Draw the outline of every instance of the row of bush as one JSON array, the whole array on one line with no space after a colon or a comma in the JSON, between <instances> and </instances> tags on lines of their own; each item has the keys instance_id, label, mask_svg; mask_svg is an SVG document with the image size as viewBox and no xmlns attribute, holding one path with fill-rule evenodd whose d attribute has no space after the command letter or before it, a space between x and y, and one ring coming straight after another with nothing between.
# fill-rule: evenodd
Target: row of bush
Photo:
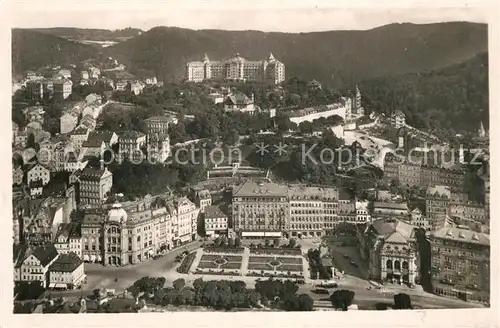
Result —
<instances>
[{"instance_id":1,"label":"row of bush","mask_svg":"<svg viewBox=\"0 0 500 328\"><path fill-rule=\"evenodd\" d=\"M186 274L189 273L189 270L196 256L196 252L192 252L194 253L189 253L189 254L185 256L180 265L177 269L177 272Z\"/></svg>"},{"instance_id":2,"label":"row of bush","mask_svg":"<svg viewBox=\"0 0 500 328\"><path fill-rule=\"evenodd\" d=\"M243 247L216 246L211 245L203 247L204 252L209 253L225 253L238 254L243 253L244 249Z\"/></svg>"}]
</instances>

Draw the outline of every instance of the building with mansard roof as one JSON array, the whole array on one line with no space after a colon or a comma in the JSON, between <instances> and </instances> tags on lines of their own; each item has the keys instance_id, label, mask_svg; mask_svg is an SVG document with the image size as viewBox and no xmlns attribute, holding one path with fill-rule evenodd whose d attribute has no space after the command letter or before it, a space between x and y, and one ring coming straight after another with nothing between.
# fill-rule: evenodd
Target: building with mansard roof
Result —
<instances>
[{"instance_id":1,"label":"building with mansard roof","mask_svg":"<svg viewBox=\"0 0 500 328\"><path fill-rule=\"evenodd\" d=\"M211 61L206 53L201 61L191 61L186 64L185 77L187 81L196 82L200 82L208 80L249 81L265 82L275 84L279 84L285 80L285 65L274 57L272 52L266 60L252 61L246 60L237 53L233 58L221 61Z\"/></svg>"}]
</instances>

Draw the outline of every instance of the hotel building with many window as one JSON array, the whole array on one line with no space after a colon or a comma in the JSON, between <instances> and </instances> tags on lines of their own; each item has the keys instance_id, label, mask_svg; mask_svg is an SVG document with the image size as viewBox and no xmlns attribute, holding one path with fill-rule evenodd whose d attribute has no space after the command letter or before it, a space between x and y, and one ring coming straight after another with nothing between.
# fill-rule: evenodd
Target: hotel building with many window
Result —
<instances>
[{"instance_id":1,"label":"hotel building with many window","mask_svg":"<svg viewBox=\"0 0 500 328\"><path fill-rule=\"evenodd\" d=\"M202 61L191 61L186 64L185 79L191 82L201 82L207 80L248 81L252 81L265 82L275 84L279 84L285 80L285 65L274 57L272 52L267 59L258 61L249 61L242 57L237 53L235 57L221 61L211 61L206 53Z\"/></svg>"}]
</instances>

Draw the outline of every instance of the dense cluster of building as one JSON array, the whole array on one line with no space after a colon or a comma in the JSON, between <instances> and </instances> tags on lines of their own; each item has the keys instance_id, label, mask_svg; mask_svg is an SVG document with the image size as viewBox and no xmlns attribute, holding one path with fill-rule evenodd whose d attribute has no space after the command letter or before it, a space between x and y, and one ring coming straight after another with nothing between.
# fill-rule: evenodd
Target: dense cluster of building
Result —
<instances>
[{"instance_id":1,"label":"dense cluster of building","mask_svg":"<svg viewBox=\"0 0 500 328\"><path fill-rule=\"evenodd\" d=\"M32 71L28 71L23 79L19 79L13 82L13 93L24 88L27 92L30 99L34 101L39 100L45 97L53 97L61 99L66 99L72 94L74 86L93 85L98 83L106 85L112 90L123 91L130 91L137 95L141 93L146 86L159 84L155 76L141 80L133 77L122 76L118 75L112 78L107 76L106 72L121 71L120 69L111 69L103 70L87 63L85 63L83 70L77 71L75 67L65 68L55 65L46 69L43 74Z\"/></svg>"},{"instance_id":2,"label":"dense cluster of building","mask_svg":"<svg viewBox=\"0 0 500 328\"><path fill-rule=\"evenodd\" d=\"M208 80L216 80L239 81L243 82L248 81L252 81L265 82L275 84L279 84L285 80L285 65L274 57L272 52L266 60L252 61L247 60L238 54L234 57L223 61L211 61L205 53L202 61L191 61L186 64L185 75L186 80L192 82L200 82Z\"/></svg>"}]
</instances>

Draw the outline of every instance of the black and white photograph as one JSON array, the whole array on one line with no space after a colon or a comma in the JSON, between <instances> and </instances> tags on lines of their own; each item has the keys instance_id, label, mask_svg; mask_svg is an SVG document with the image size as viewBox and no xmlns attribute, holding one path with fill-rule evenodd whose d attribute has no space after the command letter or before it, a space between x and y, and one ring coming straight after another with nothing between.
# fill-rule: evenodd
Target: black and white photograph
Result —
<instances>
[{"instance_id":1,"label":"black and white photograph","mask_svg":"<svg viewBox=\"0 0 500 328\"><path fill-rule=\"evenodd\" d=\"M489 309L494 277L490 233L490 192L490 108L487 10L472 7L442 8L331 8L287 9L283 1L283 9L185 8L143 12L121 11L119 5L111 12L58 10L30 11L11 28L11 122L13 314L87 314L171 312L258 312Z\"/></svg>"}]
</instances>

